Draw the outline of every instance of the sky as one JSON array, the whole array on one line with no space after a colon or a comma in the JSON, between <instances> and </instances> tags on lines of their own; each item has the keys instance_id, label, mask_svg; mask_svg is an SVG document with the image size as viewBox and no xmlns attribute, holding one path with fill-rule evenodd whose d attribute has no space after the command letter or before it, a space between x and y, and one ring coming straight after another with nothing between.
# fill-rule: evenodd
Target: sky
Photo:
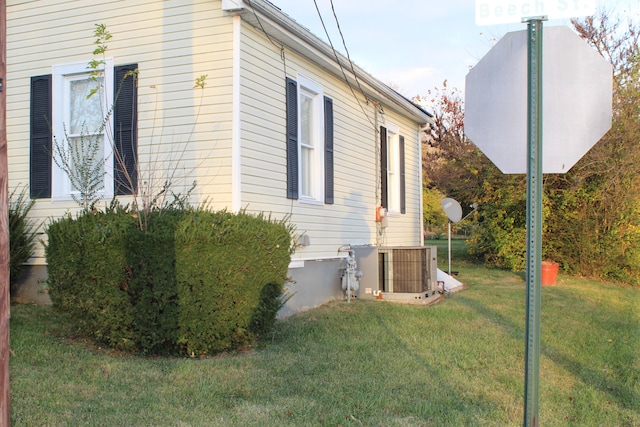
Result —
<instances>
[{"instance_id":1,"label":"sky","mask_svg":"<svg viewBox=\"0 0 640 427\"><path fill-rule=\"evenodd\" d=\"M419 95L425 96L429 90L442 87L443 82L447 79L447 85L463 92L465 77L471 67L477 63L504 34L513 31L526 30L526 24L519 23L488 26L476 26L475 18L476 0L331 0L350 57L355 64L409 98ZM323 40L328 41L316 8L317 4L334 47L345 55L345 51L329 0L269 0L285 13ZM597 6L640 22L640 0L597 0ZM569 25L569 20L551 20L543 25Z\"/></svg>"}]
</instances>

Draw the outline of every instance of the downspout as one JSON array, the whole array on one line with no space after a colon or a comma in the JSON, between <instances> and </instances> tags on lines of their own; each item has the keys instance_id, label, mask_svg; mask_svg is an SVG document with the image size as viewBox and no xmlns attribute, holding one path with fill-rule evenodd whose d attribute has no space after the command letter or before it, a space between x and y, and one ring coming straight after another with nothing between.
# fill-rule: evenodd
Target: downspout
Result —
<instances>
[{"instance_id":1,"label":"downspout","mask_svg":"<svg viewBox=\"0 0 640 427\"><path fill-rule=\"evenodd\" d=\"M374 109L374 141L375 163L374 167L375 171L375 205L374 209L377 209L381 202L381 181L380 158L380 143L378 113L378 108L376 104L372 102L372 105ZM376 221L375 226L376 246L380 246L381 238L379 231L379 225Z\"/></svg>"},{"instance_id":2,"label":"downspout","mask_svg":"<svg viewBox=\"0 0 640 427\"><path fill-rule=\"evenodd\" d=\"M421 201L419 204L419 215L418 219L420 223L419 229L420 233L419 239L420 243L419 246L424 246L425 233L424 224L424 220L423 185L423 168L422 161L423 163L422 150L422 126L418 126L417 138L418 144L418 153L419 165L418 169L419 181L419 200Z\"/></svg>"},{"instance_id":3,"label":"downspout","mask_svg":"<svg viewBox=\"0 0 640 427\"><path fill-rule=\"evenodd\" d=\"M376 102L372 102L374 110L374 122L375 128L374 135L375 139L374 144L375 149L376 193L376 203L375 207L376 209L381 205L382 197L382 187L381 182L382 178L381 161L381 154L380 129L381 123L384 123L384 117L379 117L379 115L383 115L384 111L381 105ZM376 246L380 246L383 244L384 228L381 227L381 222L376 221L375 225L376 241Z\"/></svg>"},{"instance_id":4,"label":"downspout","mask_svg":"<svg viewBox=\"0 0 640 427\"><path fill-rule=\"evenodd\" d=\"M232 66L232 92L231 155L232 159L231 163L231 208L233 212L239 212L242 206L242 184L241 163L242 157L241 148L241 82L240 78L241 66L241 58L240 54L241 44L241 18L238 14L232 17L233 27Z\"/></svg>"}]
</instances>

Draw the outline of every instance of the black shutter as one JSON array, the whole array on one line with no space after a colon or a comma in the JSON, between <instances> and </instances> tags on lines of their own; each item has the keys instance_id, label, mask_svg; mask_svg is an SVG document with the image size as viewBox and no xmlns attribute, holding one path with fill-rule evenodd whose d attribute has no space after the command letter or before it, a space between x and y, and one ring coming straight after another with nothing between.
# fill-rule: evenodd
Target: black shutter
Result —
<instances>
[{"instance_id":1,"label":"black shutter","mask_svg":"<svg viewBox=\"0 0 640 427\"><path fill-rule=\"evenodd\" d=\"M333 103L332 99L325 96L324 99L324 138L325 146L324 167L325 189L325 204L334 204L334 156L333 113Z\"/></svg>"},{"instance_id":2,"label":"black shutter","mask_svg":"<svg viewBox=\"0 0 640 427\"><path fill-rule=\"evenodd\" d=\"M399 136L399 143L400 181L400 208L401 214L406 214L406 192L405 185L406 181L405 174L405 140L403 136Z\"/></svg>"},{"instance_id":3,"label":"black shutter","mask_svg":"<svg viewBox=\"0 0 640 427\"><path fill-rule=\"evenodd\" d=\"M388 184L387 155L388 157L387 148L387 128L380 126L380 163L381 185L381 206L388 210Z\"/></svg>"},{"instance_id":4,"label":"black shutter","mask_svg":"<svg viewBox=\"0 0 640 427\"><path fill-rule=\"evenodd\" d=\"M118 66L114 68L114 110L113 114L114 124L114 163L113 167L114 175L114 195L127 195L136 194L138 187L137 148L137 75L131 73L137 69L137 64Z\"/></svg>"},{"instance_id":5,"label":"black shutter","mask_svg":"<svg viewBox=\"0 0 640 427\"><path fill-rule=\"evenodd\" d=\"M297 82L293 79L286 77L286 126L287 130L286 141L287 181L287 198L294 199L298 199L298 117L297 94Z\"/></svg>"},{"instance_id":6,"label":"black shutter","mask_svg":"<svg viewBox=\"0 0 640 427\"><path fill-rule=\"evenodd\" d=\"M51 129L52 119L52 75L31 77L30 122L30 195L31 199L44 198L51 198L52 154L52 133Z\"/></svg>"}]
</instances>

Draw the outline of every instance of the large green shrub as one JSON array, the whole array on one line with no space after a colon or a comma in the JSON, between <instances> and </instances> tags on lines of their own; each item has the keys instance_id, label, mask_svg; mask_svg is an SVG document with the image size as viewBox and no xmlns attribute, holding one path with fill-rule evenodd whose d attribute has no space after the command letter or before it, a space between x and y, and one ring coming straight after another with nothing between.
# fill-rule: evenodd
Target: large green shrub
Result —
<instances>
[{"instance_id":1,"label":"large green shrub","mask_svg":"<svg viewBox=\"0 0 640 427\"><path fill-rule=\"evenodd\" d=\"M68 314L81 332L111 346L126 349L135 349L135 341L132 327L134 316L128 288L131 272L127 265L126 248L127 239L135 225L134 220L122 208L101 213L87 212L75 218L68 215L51 223L47 230L48 242L45 248L48 268L48 284L53 305Z\"/></svg>"},{"instance_id":2,"label":"large green shrub","mask_svg":"<svg viewBox=\"0 0 640 427\"><path fill-rule=\"evenodd\" d=\"M148 217L146 230L132 229L127 242L127 267L130 271L129 292L134 309L134 320L133 327L136 333L139 348L143 353L156 353L174 352L178 336L178 289L176 283L176 264L175 229L186 213L180 210L167 210L162 213L156 212Z\"/></svg>"},{"instance_id":3,"label":"large green shrub","mask_svg":"<svg viewBox=\"0 0 640 427\"><path fill-rule=\"evenodd\" d=\"M24 264L32 257L35 247L37 226L27 217L34 204L34 200L29 200L26 191L24 187L18 195L15 190L11 193L9 199L9 209L8 213L9 225L10 257L10 282L12 286L22 275L24 268Z\"/></svg>"},{"instance_id":4,"label":"large green shrub","mask_svg":"<svg viewBox=\"0 0 640 427\"><path fill-rule=\"evenodd\" d=\"M113 208L104 213L84 213L75 218L69 216L52 222L47 230L49 241L46 247L51 297L55 306L68 313L82 332L110 346L147 353L170 353L179 351L200 355L235 349L251 344L256 337L270 330L282 305L283 289L292 248L290 226L284 221L274 221L261 215L233 214L225 211L211 212L204 209L183 209L156 211L149 217L144 231L138 227L134 214L122 208Z\"/></svg>"},{"instance_id":5,"label":"large green shrub","mask_svg":"<svg viewBox=\"0 0 640 427\"><path fill-rule=\"evenodd\" d=\"M269 329L279 307L277 302L282 294L285 277L290 258L291 237L289 228L283 223L268 221L262 216L254 216L243 213L235 215L225 211L217 212L198 211L183 221L176 233L177 256L176 265L180 303L180 342L189 354L199 354L233 349L250 343L256 335Z\"/></svg>"},{"instance_id":6,"label":"large green shrub","mask_svg":"<svg viewBox=\"0 0 640 427\"><path fill-rule=\"evenodd\" d=\"M527 208L526 177L518 175L503 175L494 168L490 168L486 173L482 188L478 211L479 223L469 243L470 253L490 265L515 271L523 270L526 266L526 236ZM550 213L548 196L543 195L543 209L542 216L546 219ZM548 254L549 248L546 242L543 246L543 257ZM548 227L544 223L543 232Z\"/></svg>"}]
</instances>

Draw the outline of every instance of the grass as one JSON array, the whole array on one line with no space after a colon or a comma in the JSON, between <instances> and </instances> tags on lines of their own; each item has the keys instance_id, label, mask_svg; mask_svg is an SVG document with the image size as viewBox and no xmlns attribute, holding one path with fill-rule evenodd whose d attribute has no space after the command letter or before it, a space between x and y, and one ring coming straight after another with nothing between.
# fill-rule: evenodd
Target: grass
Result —
<instances>
[{"instance_id":1,"label":"grass","mask_svg":"<svg viewBox=\"0 0 640 427\"><path fill-rule=\"evenodd\" d=\"M517 426L523 423L525 292L522 276L510 272L485 269L454 253L454 262L468 288L429 308L375 301L335 302L277 323L273 336L252 352L205 359L146 358L119 354L58 338L59 321L50 309L26 305L11 306L11 416L13 425L82 426L430 426L455 425ZM555 426L640 426L640 289L560 276L558 286L543 288L540 406L540 423Z\"/></svg>"}]
</instances>

